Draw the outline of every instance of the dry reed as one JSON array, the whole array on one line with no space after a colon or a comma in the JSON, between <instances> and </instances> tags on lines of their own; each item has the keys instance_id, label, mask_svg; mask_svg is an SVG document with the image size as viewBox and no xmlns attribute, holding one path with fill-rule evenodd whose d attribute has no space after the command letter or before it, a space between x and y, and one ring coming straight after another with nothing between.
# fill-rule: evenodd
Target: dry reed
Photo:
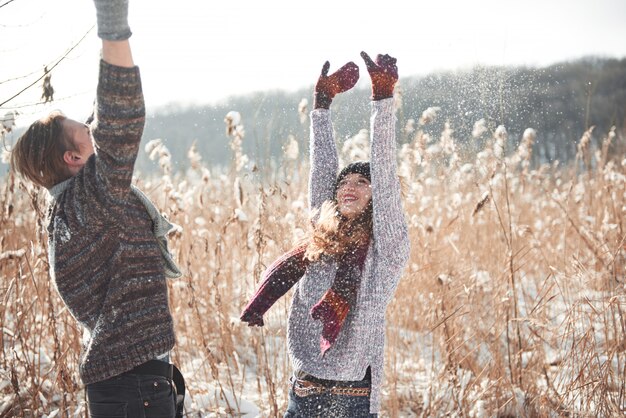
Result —
<instances>
[{"instance_id":1,"label":"dry reed","mask_svg":"<svg viewBox=\"0 0 626 418\"><path fill-rule=\"evenodd\" d=\"M382 416L517 416L622 415L626 409L626 319L624 315L626 264L626 158L610 150L624 149L624 139L613 129L594 158L591 129L584 133L576 163L583 161L583 168L544 165L531 168L530 156L537 133L528 130L514 154L506 157L507 129L498 126L486 150L460 161L458 144L449 125L436 145L422 130L440 110L432 107L404 129L408 141L400 152L400 170L408 187L405 205L413 252L388 314L387 370ZM228 173L209 170L193 147L189 152L190 166L186 173L172 174L168 151L161 142L152 142L146 151L158 159L163 176L136 181L182 230L173 236L172 247L186 275L170 284L171 307L176 323L178 343L172 355L188 381L187 416L238 416L255 404L262 416L278 416L286 408L289 370L285 336L289 297L279 301L267 316L264 329L249 329L238 321L239 312L259 282L262 269L306 231L307 164L298 164L297 138L289 138L285 149L287 169L264 174L263 181L246 174L247 157L241 152L244 133L238 112L226 117L234 158ZM85 416L84 394L77 376L80 331L62 304L48 276L47 247L43 224L44 194L8 176L0 191L0 330L0 416ZM367 158L368 131L361 131L342 148L342 159ZM481 137L486 131L484 119L475 124L474 137Z\"/></svg>"}]
</instances>

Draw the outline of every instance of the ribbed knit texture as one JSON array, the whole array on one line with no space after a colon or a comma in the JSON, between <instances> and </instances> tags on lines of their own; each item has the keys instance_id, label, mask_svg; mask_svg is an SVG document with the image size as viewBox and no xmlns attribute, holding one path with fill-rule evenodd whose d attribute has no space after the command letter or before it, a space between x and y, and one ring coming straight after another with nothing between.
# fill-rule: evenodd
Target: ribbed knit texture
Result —
<instances>
[{"instance_id":1,"label":"ribbed knit texture","mask_svg":"<svg viewBox=\"0 0 626 418\"><path fill-rule=\"evenodd\" d=\"M396 160L395 127L396 119L393 113L393 98L372 102L371 129L371 181L373 205L373 237L368 252L358 291L355 309L351 310L333 347L322 358L319 353L319 342L322 324L312 319L309 312L331 285L337 269L337 263L326 258L310 265L305 275L296 285L288 325L288 348L294 368L322 379L354 381L364 379L367 367L371 365L372 387L370 402L370 413L378 413L380 408L380 392L383 381L386 308L394 293L408 258L410 247L407 227L402 207ZM309 188L310 208L318 209L325 200L332 199L338 167L338 161L331 120L331 111L324 109L317 109L311 112L311 166Z\"/></svg>"},{"instance_id":2,"label":"ribbed knit texture","mask_svg":"<svg viewBox=\"0 0 626 418\"><path fill-rule=\"evenodd\" d=\"M132 34L128 24L128 0L94 0L96 8L98 35L101 39L113 41L119 41L128 39Z\"/></svg>"},{"instance_id":3,"label":"ribbed knit texture","mask_svg":"<svg viewBox=\"0 0 626 418\"><path fill-rule=\"evenodd\" d=\"M79 368L83 383L87 384L108 379L171 350L175 342L172 319L169 309L164 264L160 248L152 228L152 221L143 203L136 193L131 193L131 179L145 120L145 111L139 69L117 67L101 61L95 120L92 129L96 145L96 154L90 158L81 171L69 180L60 194L53 194L50 202L48 231L51 274L60 295L71 313L84 328L83 351Z\"/></svg>"}]
</instances>

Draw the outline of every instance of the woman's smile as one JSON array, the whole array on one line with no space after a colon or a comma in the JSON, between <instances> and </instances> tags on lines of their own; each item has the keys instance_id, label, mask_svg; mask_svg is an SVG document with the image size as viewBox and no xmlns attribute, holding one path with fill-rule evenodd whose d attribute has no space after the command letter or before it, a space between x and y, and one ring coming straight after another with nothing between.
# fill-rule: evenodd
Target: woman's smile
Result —
<instances>
[{"instance_id":1,"label":"woman's smile","mask_svg":"<svg viewBox=\"0 0 626 418\"><path fill-rule=\"evenodd\" d=\"M344 216L348 218L352 218L357 216L363 212L368 205L371 199L371 185L369 180L361 174L357 173L350 173L339 182L337 192L337 199L339 212Z\"/></svg>"}]
</instances>

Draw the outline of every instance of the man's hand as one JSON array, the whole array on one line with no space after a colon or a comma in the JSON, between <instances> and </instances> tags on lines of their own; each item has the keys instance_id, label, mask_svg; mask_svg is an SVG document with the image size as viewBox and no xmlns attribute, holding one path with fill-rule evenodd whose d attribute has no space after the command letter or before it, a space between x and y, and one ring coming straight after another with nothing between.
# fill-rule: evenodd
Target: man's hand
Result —
<instances>
[{"instance_id":1,"label":"man's hand","mask_svg":"<svg viewBox=\"0 0 626 418\"><path fill-rule=\"evenodd\" d=\"M386 54L384 55L378 54L375 63L366 52L362 51L361 56L364 60L372 82L372 100L380 100L393 97L393 93L394 87L398 79L398 70L396 64L396 59Z\"/></svg>"},{"instance_id":2,"label":"man's hand","mask_svg":"<svg viewBox=\"0 0 626 418\"><path fill-rule=\"evenodd\" d=\"M96 7L97 17L98 36L103 40L112 41L120 41L127 40L132 35L128 23L128 0L93 0Z\"/></svg>"},{"instance_id":3,"label":"man's hand","mask_svg":"<svg viewBox=\"0 0 626 418\"><path fill-rule=\"evenodd\" d=\"M97 16L98 35L102 40L102 59L106 62L110 64L122 67L133 67L134 63L128 40L131 36L131 32L128 23L128 0L94 0Z\"/></svg>"}]
</instances>

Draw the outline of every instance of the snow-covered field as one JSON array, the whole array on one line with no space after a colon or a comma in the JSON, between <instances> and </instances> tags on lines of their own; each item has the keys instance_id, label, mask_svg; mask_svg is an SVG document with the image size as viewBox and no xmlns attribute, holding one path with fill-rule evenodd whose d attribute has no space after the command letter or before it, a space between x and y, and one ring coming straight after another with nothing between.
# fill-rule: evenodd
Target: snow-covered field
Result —
<instances>
[{"instance_id":1,"label":"snow-covered field","mask_svg":"<svg viewBox=\"0 0 626 418\"><path fill-rule=\"evenodd\" d=\"M399 149L399 167L405 189L405 206L412 244L412 256L388 313L386 377L382 416L619 416L626 412L626 293L624 287L626 280L626 164L624 139L612 132L597 150L581 139L577 161L565 167L529 164L535 133L529 129L521 140L509 139L503 126L492 130L491 136L478 120L473 141L484 145L479 153L466 151L448 127L437 140L419 127L410 132L412 140ZM263 329L243 327L237 319L266 265L306 232L306 161L291 140L280 169L255 170L241 148L244 130L232 129L233 166L226 174L207 168L193 148L189 153L190 167L184 174L172 175L167 148L155 141L146 150L159 162L164 176L148 179L138 176L137 182L181 229L171 242L185 277L170 283L171 310L175 318L178 342L172 356L187 378L187 416L215 417L230 416L256 417L280 416L286 405L290 367L285 338L289 296L272 307ZM0 296L0 416L85 416L84 393L77 375L80 330L63 307L48 276L46 240L41 221L45 204L44 195L9 178L0 188ZM361 132L340 148L343 161L368 156L367 132Z\"/></svg>"}]
</instances>

